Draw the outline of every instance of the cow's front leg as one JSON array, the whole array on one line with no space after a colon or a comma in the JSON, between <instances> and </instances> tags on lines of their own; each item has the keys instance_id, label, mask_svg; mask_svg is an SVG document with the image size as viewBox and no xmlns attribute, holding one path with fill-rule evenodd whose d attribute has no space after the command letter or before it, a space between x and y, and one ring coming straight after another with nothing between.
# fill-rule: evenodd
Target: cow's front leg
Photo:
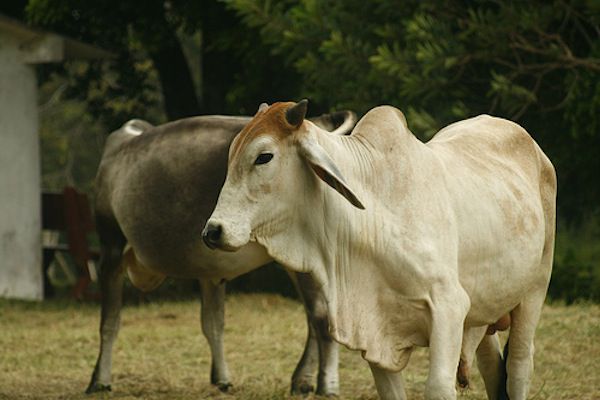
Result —
<instances>
[{"instance_id":1,"label":"cow's front leg","mask_svg":"<svg viewBox=\"0 0 600 400\"><path fill-rule=\"evenodd\" d=\"M319 354L318 343L315 331L310 320L310 318L307 314L307 330L308 332L304 350L302 355L293 373L291 383L291 393L295 395L298 394L307 394L314 391L314 382L316 367L318 362Z\"/></svg>"},{"instance_id":2,"label":"cow's front leg","mask_svg":"<svg viewBox=\"0 0 600 400\"><path fill-rule=\"evenodd\" d=\"M201 322L202 330L210 347L212 360L211 361L211 383L216 386L222 391L226 391L232 386L227 365L225 360L223 343L224 321L225 284L214 284L209 281L199 280L202 294L201 307Z\"/></svg>"},{"instance_id":3,"label":"cow's front leg","mask_svg":"<svg viewBox=\"0 0 600 400\"><path fill-rule=\"evenodd\" d=\"M101 247L101 257L99 279L102 299L101 300L100 345L99 355L89 384L85 392L88 393L111 390L111 378L112 352L113 346L118 334L120 322L120 314L122 306L122 291L124 275L121 263L124 240L109 244L103 243ZM101 241L104 239L101 234Z\"/></svg>"},{"instance_id":4,"label":"cow's front leg","mask_svg":"<svg viewBox=\"0 0 600 400\"><path fill-rule=\"evenodd\" d=\"M329 333L329 324L326 316L315 318L312 322L315 328L315 333L317 337L319 352L319 370L317 378L317 388L316 393L319 395L334 396L339 394L339 376L338 372L339 356L339 344L333 340Z\"/></svg>"},{"instance_id":5,"label":"cow's front leg","mask_svg":"<svg viewBox=\"0 0 600 400\"><path fill-rule=\"evenodd\" d=\"M381 400L406 400L406 395L403 380L400 372L393 372L385 370L371 363L369 363L370 368L373 376L377 391Z\"/></svg>"},{"instance_id":6,"label":"cow's front leg","mask_svg":"<svg viewBox=\"0 0 600 400\"><path fill-rule=\"evenodd\" d=\"M329 328L326 299L321 288L314 280L310 274L290 272L290 276L296 285L306 310L309 327L309 335L303 355L292 377L292 393L305 393L311 389L317 352L318 351L319 366L317 380L317 388L316 393L320 395L333 396L339 394L338 354L339 346L333 339L329 333Z\"/></svg>"},{"instance_id":7,"label":"cow's front leg","mask_svg":"<svg viewBox=\"0 0 600 400\"><path fill-rule=\"evenodd\" d=\"M456 391L455 387L456 369L459 364L464 326L464 321L470 305L469 297L461 288L454 286L441 288L432 292L430 307L431 313L431 328L429 344L429 374L426 385L425 398L429 400L456 400Z\"/></svg>"}]
</instances>

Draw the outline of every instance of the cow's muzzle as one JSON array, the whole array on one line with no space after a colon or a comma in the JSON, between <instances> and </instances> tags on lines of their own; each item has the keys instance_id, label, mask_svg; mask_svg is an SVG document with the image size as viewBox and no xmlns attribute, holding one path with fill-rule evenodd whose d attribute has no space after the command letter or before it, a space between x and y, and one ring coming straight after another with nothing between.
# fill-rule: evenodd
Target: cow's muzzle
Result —
<instances>
[{"instance_id":1,"label":"cow's muzzle","mask_svg":"<svg viewBox=\"0 0 600 400\"><path fill-rule=\"evenodd\" d=\"M204 229L202 233L203 239L206 245L211 249L215 249L221 246L222 232L223 232L221 224L208 223Z\"/></svg>"}]
</instances>

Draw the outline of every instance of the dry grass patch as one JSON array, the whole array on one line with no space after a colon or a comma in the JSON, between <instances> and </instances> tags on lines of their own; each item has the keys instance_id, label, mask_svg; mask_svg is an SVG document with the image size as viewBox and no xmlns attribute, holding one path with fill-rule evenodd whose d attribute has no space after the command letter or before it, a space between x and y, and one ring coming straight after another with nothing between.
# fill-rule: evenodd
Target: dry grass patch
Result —
<instances>
[{"instance_id":1,"label":"dry grass patch","mask_svg":"<svg viewBox=\"0 0 600 400\"><path fill-rule=\"evenodd\" d=\"M123 312L121 332L115 348L113 362L113 393L88 396L83 394L97 356L99 311L96 305L55 302L31 303L0 300L0 398L13 399L237 399L288 399L289 379L302 350L306 333L305 318L300 304L277 295L231 295L227 301L226 351L234 385L231 394L222 394L209 384L210 355L199 325L199 306L197 302L168 302L126 307ZM536 371L531 394L535 399L600 399L600 306L582 304L574 306L554 305L546 306L537 335ZM359 354L344 349L341 353L340 373L342 398L367 400L377 398L368 367ZM420 348L413 356L405 374L409 398L422 398L427 369L427 351ZM473 379L472 388L459 397L466 400L486 398L481 381L478 376Z\"/></svg>"}]
</instances>

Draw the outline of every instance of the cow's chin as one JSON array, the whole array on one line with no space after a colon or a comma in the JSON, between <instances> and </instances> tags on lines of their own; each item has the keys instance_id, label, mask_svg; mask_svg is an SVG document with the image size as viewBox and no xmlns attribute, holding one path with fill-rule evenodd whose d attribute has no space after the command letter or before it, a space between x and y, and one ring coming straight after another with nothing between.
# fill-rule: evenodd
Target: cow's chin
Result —
<instances>
[{"instance_id":1,"label":"cow's chin","mask_svg":"<svg viewBox=\"0 0 600 400\"><path fill-rule=\"evenodd\" d=\"M219 244L217 248L223 251L230 252L235 252L245 246L249 243L249 237L241 239L227 238L226 238Z\"/></svg>"},{"instance_id":2,"label":"cow's chin","mask_svg":"<svg viewBox=\"0 0 600 400\"><path fill-rule=\"evenodd\" d=\"M216 247L220 250L228 252L237 252L240 248L244 246L246 244L240 245L234 245L223 243Z\"/></svg>"}]
</instances>

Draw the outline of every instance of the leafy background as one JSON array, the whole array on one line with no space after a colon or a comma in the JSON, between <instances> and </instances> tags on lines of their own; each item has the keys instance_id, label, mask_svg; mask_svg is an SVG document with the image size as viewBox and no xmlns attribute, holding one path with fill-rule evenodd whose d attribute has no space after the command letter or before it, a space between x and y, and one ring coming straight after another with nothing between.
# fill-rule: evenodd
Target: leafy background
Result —
<instances>
[{"instance_id":1,"label":"leafy background","mask_svg":"<svg viewBox=\"0 0 600 400\"><path fill-rule=\"evenodd\" d=\"M510 2L487 0L464 1L320 0L178 0L160 1L4 0L0 11L37 27L53 30L112 51L116 58L102 62L74 62L39 68L43 178L44 190L60 190L66 183L92 193L93 178L106 135L133 117L157 123L197 114L252 114L262 101L310 99L310 112L315 114L341 108L354 109L359 115L379 104L392 104L405 112L411 130L424 141L446 124L484 112L514 120L526 128L554 162L559 180L558 209L559 217L555 267L549 296L571 302L581 299L600 301L600 156L600 0Z\"/></svg>"}]
</instances>

